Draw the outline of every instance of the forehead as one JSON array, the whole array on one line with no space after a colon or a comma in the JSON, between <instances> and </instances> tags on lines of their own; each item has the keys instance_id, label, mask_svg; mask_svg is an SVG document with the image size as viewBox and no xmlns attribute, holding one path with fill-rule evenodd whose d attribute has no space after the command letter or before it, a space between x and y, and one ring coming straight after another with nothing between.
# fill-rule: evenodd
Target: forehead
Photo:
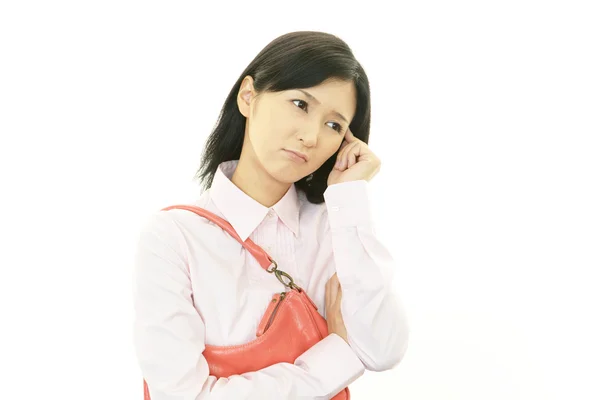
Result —
<instances>
[{"instance_id":1,"label":"forehead","mask_svg":"<svg viewBox=\"0 0 600 400\"><path fill-rule=\"evenodd\" d=\"M326 100L337 101L345 100L348 101L355 97L355 86L354 82L337 80L332 79L323 82L319 85L303 89L314 95L324 104ZM318 97L319 94L321 98Z\"/></svg>"}]
</instances>

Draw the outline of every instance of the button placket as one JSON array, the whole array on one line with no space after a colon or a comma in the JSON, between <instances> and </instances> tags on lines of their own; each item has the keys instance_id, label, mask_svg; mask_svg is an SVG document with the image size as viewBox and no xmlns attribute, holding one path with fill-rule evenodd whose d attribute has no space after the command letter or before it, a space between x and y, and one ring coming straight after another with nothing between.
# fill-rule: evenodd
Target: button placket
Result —
<instances>
[{"instance_id":1,"label":"button placket","mask_svg":"<svg viewBox=\"0 0 600 400\"><path fill-rule=\"evenodd\" d=\"M268 213L268 218L266 227L267 231L267 236L269 239L269 243L265 249L270 253L272 253L275 243L277 239L277 226L278 218L274 210L270 209Z\"/></svg>"}]
</instances>

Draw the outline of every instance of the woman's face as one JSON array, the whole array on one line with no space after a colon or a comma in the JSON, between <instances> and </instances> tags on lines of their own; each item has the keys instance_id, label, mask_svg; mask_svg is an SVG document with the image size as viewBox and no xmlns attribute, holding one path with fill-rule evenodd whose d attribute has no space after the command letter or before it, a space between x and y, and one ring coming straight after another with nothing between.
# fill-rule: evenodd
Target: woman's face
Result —
<instances>
[{"instance_id":1,"label":"woman's face","mask_svg":"<svg viewBox=\"0 0 600 400\"><path fill-rule=\"evenodd\" d=\"M246 129L242 154L246 157L251 155L278 182L293 183L314 172L338 150L355 112L356 102L356 90L353 82L330 80L310 88L285 90L281 92L265 92L256 97L252 77L247 76L242 83L238 96L238 104L240 111L246 118ZM296 157L291 152L301 153L306 159Z\"/></svg>"}]
</instances>

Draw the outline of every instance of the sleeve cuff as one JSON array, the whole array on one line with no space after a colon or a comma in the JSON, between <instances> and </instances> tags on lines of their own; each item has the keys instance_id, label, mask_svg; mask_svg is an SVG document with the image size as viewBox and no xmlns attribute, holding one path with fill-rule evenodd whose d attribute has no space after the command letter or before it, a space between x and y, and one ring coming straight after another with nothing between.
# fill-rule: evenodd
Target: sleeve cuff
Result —
<instances>
[{"instance_id":1,"label":"sleeve cuff","mask_svg":"<svg viewBox=\"0 0 600 400\"><path fill-rule=\"evenodd\" d=\"M344 182L331 185L324 191L324 198L328 213L331 229L370 225L372 221L371 218L369 194L368 193L368 182L364 180Z\"/></svg>"},{"instance_id":2,"label":"sleeve cuff","mask_svg":"<svg viewBox=\"0 0 600 400\"><path fill-rule=\"evenodd\" d=\"M314 345L295 360L296 365L306 370L309 374L317 377L323 384L326 390L333 395L338 393L362 375L366 368L350 346L337 334L332 333Z\"/></svg>"}]
</instances>

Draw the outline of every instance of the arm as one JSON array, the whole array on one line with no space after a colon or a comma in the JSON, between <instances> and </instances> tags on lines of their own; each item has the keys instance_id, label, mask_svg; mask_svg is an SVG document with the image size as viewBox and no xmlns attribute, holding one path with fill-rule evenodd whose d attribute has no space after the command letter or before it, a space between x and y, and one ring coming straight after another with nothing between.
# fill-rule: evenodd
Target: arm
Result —
<instances>
[{"instance_id":1,"label":"arm","mask_svg":"<svg viewBox=\"0 0 600 400\"><path fill-rule=\"evenodd\" d=\"M330 185L325 192L325 199L329 224L326 224L323 243L327 246L331 246L332 257L342 290L341 312L347 331L349 343L368 370L381 371L391 369L399 363L405 354L408 345L409 329L406 315L399 297L394 294L390 287L394 272L395 263L388 251L376 237L371 218L366 180L357 180Z\"/></svg>"},{"instance_id":2,"label":"arm","mask_svg":"<svg viewBox=\"0 0 600 400\"><path fill-rule=\"evenodd\" d=\"M210 375L207 363L202 354L205 347L204 335L205 329L204 322L193 305L191 284L183 238L177 226L164 210L152 216L142 231L136 248L134 274L134 306L135 310L134 339L136 356L143 375L147 382L152 400L253 399L305 399L330 398L363 374L364 367L347 343L337 335L331 334L297 358L294 363L279 363L257 371L219 379Z\"/></svg>"}]
</instances>

